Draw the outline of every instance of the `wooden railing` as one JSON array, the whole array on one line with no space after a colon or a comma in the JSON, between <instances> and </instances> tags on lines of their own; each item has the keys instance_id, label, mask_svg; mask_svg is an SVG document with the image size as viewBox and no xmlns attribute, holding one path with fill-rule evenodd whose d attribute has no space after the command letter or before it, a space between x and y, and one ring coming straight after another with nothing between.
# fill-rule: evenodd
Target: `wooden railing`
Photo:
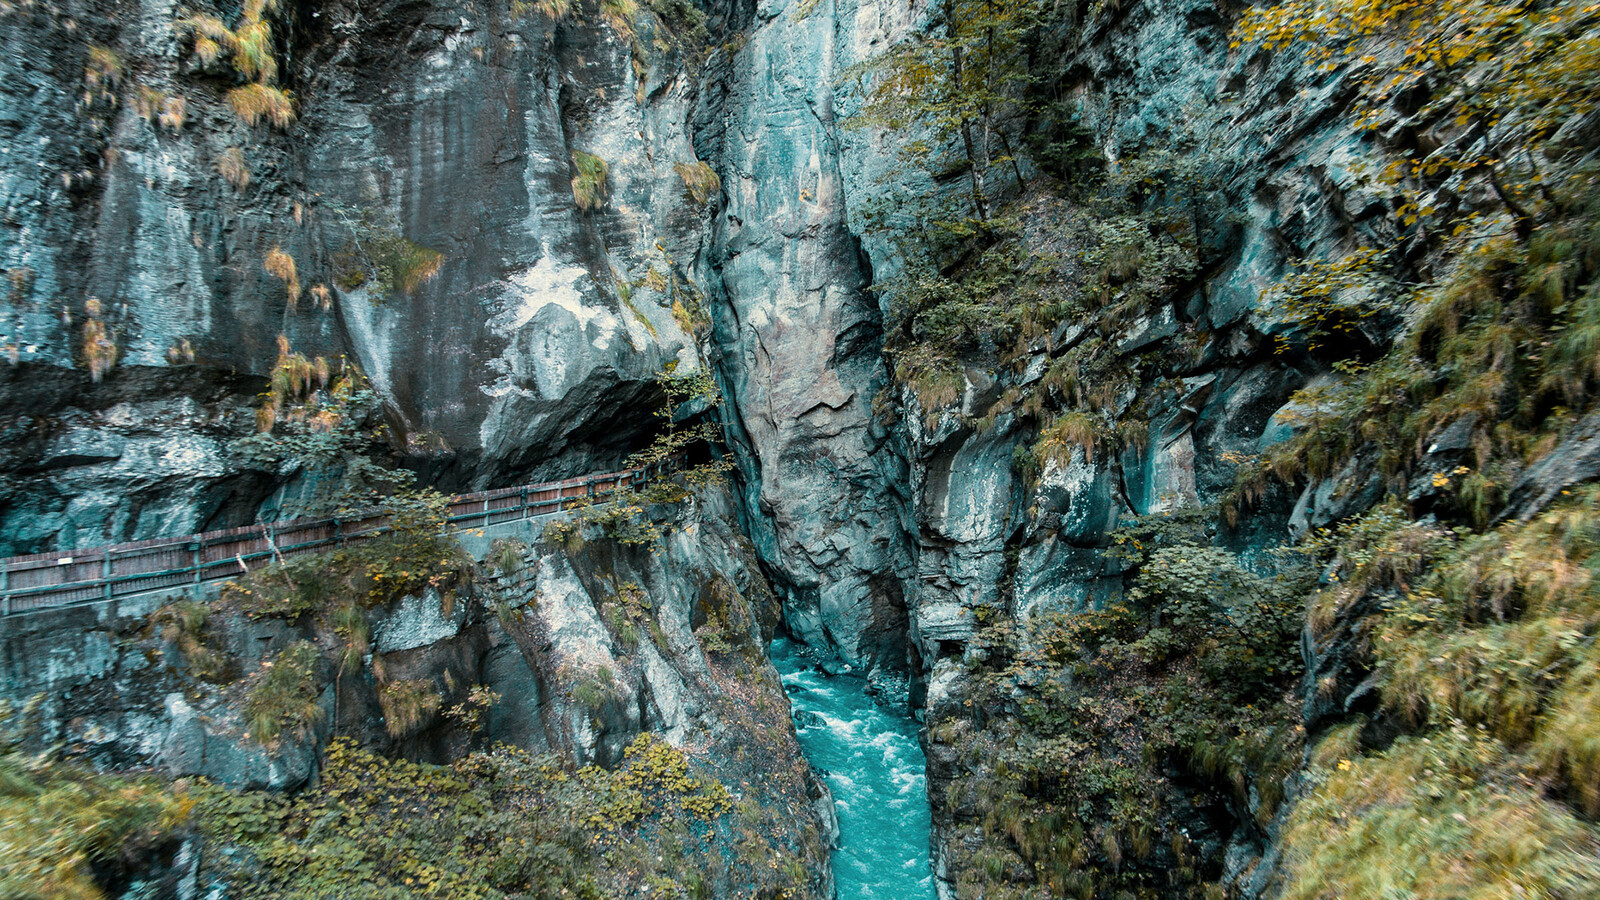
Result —
<instances>
[{"instance_id":1,"label":"wooden railing","mask_svg":"<svg viewBox=\"0 0 1600 900\"><path fill-rule=\"evenodd\" d=\"M327 518L291 520L176 537L27 555L0 559L0 617L57 607L111 600L159 590L187 591L202 583L237 577L260 561L306 555L337 545L362 541L390 530L386 515L376 509ZM454 496L448 507L448 521L457 528L480 527L551 514L577 503L646 481L662 467L656 466Z\"/></svg>"}]
</instances>

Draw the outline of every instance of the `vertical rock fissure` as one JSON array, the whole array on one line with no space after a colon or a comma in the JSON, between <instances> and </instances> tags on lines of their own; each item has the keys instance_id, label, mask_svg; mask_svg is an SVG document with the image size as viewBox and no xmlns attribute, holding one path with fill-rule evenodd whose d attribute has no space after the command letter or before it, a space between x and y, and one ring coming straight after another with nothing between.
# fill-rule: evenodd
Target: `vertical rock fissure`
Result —
<instances>
[{"instance_id":1,"label":"vertical rock fissure","mask_svg":"<svg viewBox=\"0 0 1600 900\"><path fill-rule=\"evenodd\" d=\"M871 264L850 228L832 98L841 63L836 59L837 29L832 8L806 14L762 8L740 47L700 93L709 99L695 143L704 151L714 151L726 201L712 232L711 284L714 356L728 401L726 417L740 463L740 497L764 566L784 601L786 629L798 639L856 663L905 670L911 552L903 494L893 486L905 479L904 439L874 418L873 400L890 382L881 351L882 315L871 292Z\"/></svg>"}]
</instances>

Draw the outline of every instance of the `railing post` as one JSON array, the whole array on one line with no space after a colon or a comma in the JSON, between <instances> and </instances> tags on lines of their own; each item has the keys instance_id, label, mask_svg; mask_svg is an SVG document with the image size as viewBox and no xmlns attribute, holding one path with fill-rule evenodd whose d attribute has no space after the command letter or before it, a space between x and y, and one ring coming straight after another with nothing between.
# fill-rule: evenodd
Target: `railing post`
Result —
<instances>
[{"instance_id":1,"label":"railing post","mask_svg":"<svg viewBox=\"0 0 1600 900\"><path fill-rule=\"evenodd\" d=\"M112 587L113 561L114 546L107 546L103 553L103 579L104 599L108 601L113 599Z\"/></svg>"},{"instance_id":2,"label":"railing post","mask_svg":"<svg viewBox=\"0 0 1600 900\"><path fill-rule=\"evenodd\" d=\"M528 486L525 484L521 486L519 495L520 511L523 518L527 518L529 514L528 501Z\"/></svg>"}]
</instances>

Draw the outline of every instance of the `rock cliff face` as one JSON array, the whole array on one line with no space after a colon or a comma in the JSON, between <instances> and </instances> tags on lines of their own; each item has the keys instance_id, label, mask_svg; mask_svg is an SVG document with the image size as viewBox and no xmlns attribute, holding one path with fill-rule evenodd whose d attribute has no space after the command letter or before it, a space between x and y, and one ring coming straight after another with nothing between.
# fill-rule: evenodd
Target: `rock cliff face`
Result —
<instances>
[{"instance_id":1,"label":"rock cliff face","mask_svg":"<svg viewBox=\"0 0 1600 900\"><path fill-rule=\"evenodd\" d=\"M585 11L560 20L496 5L468 11L450 4L350 5L278 15L276 48L299 118L283 130L237 122L224 97L236 75L193 54L174 7L135 5L7 12L7 153L0 167L9 230L4 264L12 279L4 334L19 408L10 414L18 448L0 528L14 553L248 522L270 485L232 480L225 444L249 425L218 421L226 410L187 414L178 428L210 432L150 473L165 501L149 509L118 482L142 451L128 446L125 428L98 415L147 370L182 369L191 394L233 388L233 409L272 372L280 332L298 353L355 359L387 404L395 451L443 486L490 484L609 468L648 437L652 377L670 361L695 365L693 329L704 296L744 462L749 521L798 632L856 659L903 664L909 548L903 450L870 409L886 382L871 262L850 230L833 81L871 48L844 25L856 11L774 4L711 10L711 45L682 19L645 10L626 23ZM350 255L389 235L444 254L436 276L386 295L350 276ZM116 364L80 392L44 392L53 372L91 366L85 339L90 322L110 333ZM326 310L308 296L292 309L282 280L263 268L273 247L289 253L303 291L329 290ZM577 154L591 154L607 168L595 205L574 201ZM120 407L124 419L172 419L158 404L183 388L165 386ZM720 195L692 196L680 170L705 158L722 180ZM187 113L173 126L149 111L179 97ZM112 55L114 73L89 75L100 48ZM50 448L25 449L27 433L50 433Z\"/></svg>"},{"instance_id":2,"label":"rock cliff face","mask_svg":"<svg viewBox=\"0 0 1600 900\"><path fill-rule=\"evenodd\" d=\"M534 531L468 540L486 554L434 588L370 609L290 611L259 605L248 590L228 589L206 609L176 600L57 610L9 619L3 637L0 701L21 706L38 697L34 738L106 769L156 769L171 777L198 776L240 790L295 790L316 777L330 733L384 755L444 763L498 743L583 764L617 765L638 736L647 732L685 749L701 770L740 793L746 815L764 816L761 836L804 860L802 894L832 896L825 860L833 820L830 797L802 759L778 676L763 656L781 615L748 541L735 529L731 496L713 493L683 508L655 513L660 539L636 544L598 538L550 543ZM260 735L258 720L272 678L303 649L304 683L295 687L314 708L269 741ZM732 896L740 887L732 882L713 886L715 896ZM420 686L421 705L402 698Z\"/></svg>"},{"instance_id":3,"label":"rock cliff face","mask_svg":"<svg viewBox=\"0 0 1600 900\"><path fill-rule=\"evenodd\" d=\"M670 361L696 365L692 330L704 296L743 465L748 521L797 633L855 659L903 664L910 531L901 443L870 412L886 380L871 263L850 229L832 82L867 50L832 6L802 14L787 4L712 9L710 45L683 20L645 10L628 23L584 11L561 20L497 5L468 11L450 4L348 5L279 15L276 46L299 118L281 131L237 122L224 100L232 72L194 56L169 5L10 10L5 59L7 152L0 165L8 228L4 264L12 279L2 342L14 357L11 464L0 530L11 553L167 534L247 522L273 485L234 477L225 444L250 428L235 412L272 371L280 332L298 353L355 359L387 403L394 451L443 486L484 485L609 468L648 437L653 376ZM384 297L349 276L349 256L376 235L400 237L444 255L437 276ZM90 321L110 332L116 365L77 392L44 391L57 372L90 366L84 337ZM262 267L273 247L291 255L303 290L328 289L327 310L307 298L290 309L283 282ZM150 470L109 407L126 421L167 420L160 466ZM602 159L608 174L592 209L574 200L577 153ZM706 158L722 190L693 196L680 170ZM106 85L86 87L92 47L110 51L117 69ZM188 114L176 128L149 114L149 97L183 99ZM234 390L223 407L174 413L159 404ZM162 502L148 506L122 479L136 465ZM171 367L186 374L152 392L127 389ZM221 172L232 153L247 172Z\"/></svg>"},{"instance_id":4,"label":"rock cliff face","mask_svg":"<svg viewBox=\"0 0 1600 900\"><path fill-rule=\"evenodd\" d=\"M903 440L872 412L889 375L881 355L882 317L869 288L873 265L847 221L850 183L842 168L841 125L835 106L835 84L848 66L859 61L844 12L830 4L763 3L756 8L747 41L728 64L703 141L716 148L727 202L712 234L710 258L717 275L714 342L733 404L730 429L739 447L751 530L785 600L786 622L799 637L860 662L904 666L911 554Z\"/></svg>"},{"instance_id":5,"label":"rock cliff face","mask_svg":"<svg viewBox=\"0 0 1600 900\"><path fill-rule=\"evenodd\" d=\"M394 445L443 484L484 484L610 468L649 437L653 376L671 360L695 364L688 318L671 314L678 256L693 253L702 219L673 166L695 161L683 125L697 85L678 71L685 48L654 19L638 25L639 66L617 28L443 4L350 6L280 12L273 49L298 104L296 123L280 130L239 121L224 98L237 76L194 55L175 24L184 13L168 3L7 8L0 191L6 225L3 265L10 279L0 342L11 358L8 445L45 433L56 447L34 451L9 469L2 532L11 552L184 531L202 522L238 524L261 498L226 482L228 464L202 442L146 475L191 496L195 509L159 508L141 525L139 508L97 517L83 495L118 494L115 460L138 467L125 427L97 413L120 403L123 419L169 421L178 428L236 435L215 409L162 409L184 397L254 393L274 368L279 333L301 354L356 360L387 402ZM436 276L384 293L350 261L381 242L443 254ZM115 364L80 391L50 391L58 373L94 365L84 338L91 324L108 335ZM572 189L578 152L594 154L607 168L590 208L579 208ZM263 264L274 247L293 258L299 303ZM32 490L14 480L33 466L49 469L54 489ZM166 99L182 100L178 121L158 118ZM139 380L160 382L156 391L129 391Z\"/></svg>"}]
</instances>

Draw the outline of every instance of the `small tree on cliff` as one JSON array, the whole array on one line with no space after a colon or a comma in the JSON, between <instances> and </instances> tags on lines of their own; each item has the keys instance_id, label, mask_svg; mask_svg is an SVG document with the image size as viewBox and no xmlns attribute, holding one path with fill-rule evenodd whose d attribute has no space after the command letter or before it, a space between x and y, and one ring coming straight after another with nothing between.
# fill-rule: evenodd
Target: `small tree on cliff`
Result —
<instances>
[{"instance_id":1,"label":"small tree on cliff","mask_svg":"<svg viewBox=\"0 0 1600 900\"><path fill-rule=\"evenodd\" d=\"M878 57L851 69L846 77L854 77L866 101L851 127L876 127L894 130L914 125L928 130L940 144L958 141L968 177L973 217L981 223L990 219L990 171L997 165L1009 165L1020 186L1022 178L1007 130L1022 111L1021 96L1028 80L1023 39L1038 17L1037 0L940 0L928 26ZM907 142L906 155L925 157L929 149L920 142Z\"/></svg>"}]
</instances>

